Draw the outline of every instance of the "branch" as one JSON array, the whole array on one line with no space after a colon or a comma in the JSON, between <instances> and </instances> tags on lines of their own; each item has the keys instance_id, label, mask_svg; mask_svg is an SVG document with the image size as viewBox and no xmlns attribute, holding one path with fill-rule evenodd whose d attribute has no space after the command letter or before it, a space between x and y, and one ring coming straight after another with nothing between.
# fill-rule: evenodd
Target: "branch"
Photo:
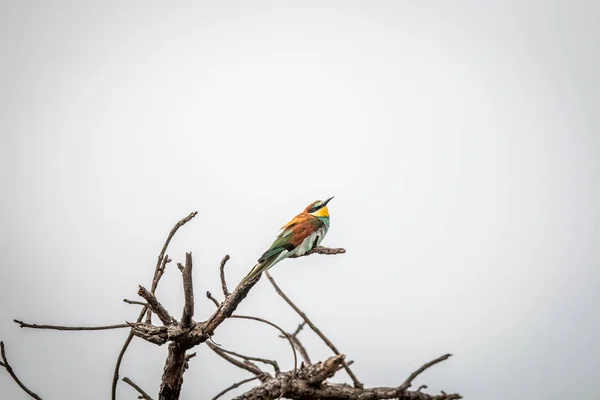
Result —
<instances>
[{"instance_id":1,"label":"branch","mask_svg":"<svg viewBox=\"0 0 600 400\"><path fill-rule=\"evenodd\" d=\"M197 215L197 212L193 212L175 224L168 236L158 257L158 260L155 268L153 281L151 287L155 290L162 275L160 268L163 263L166 251L171 240L179 228L184 225ZM116 389L118 382L120 366L125 353L134 336L133 330L132 330L125 341L119 354L116 363L113 375L111 390L111 399L116 400ZM137 320L138 323L142 321L144 315L149 307L143 307Z\"/></svg>"},{"instance_id":2,"label":"branch","mask_svg":"<svg viewBox=\"0 0 600 400\"><path fill-rule=\"evenodd\" d=\"M21 382L8 362L5 352L5 347L3 342L0 342L0 354L3 362L0 362L0 366L4 367L13 379L27 394L33 398L39 400L43 400L39 396L30 390Z\"/></svg>"},{"instance_id":3,"label":"branch","mask_svg":"<svg viewBox=\"0 0 600 400\"><path fill-rule=\"evenodd\" d=\"M248 382L258 379L257 375L254 377L248 378L233 384L216 395L212 400L216 400L228 392Z\"/></svg>"},{"instance_id":4,"label":"branch","mask_svg":"<svg viewBox=\"0 0 600 400\"><path fill-rule=\"evenodd\" d=\"M146 307L150 306L148 304L148 303L141 302L139 301L135 301L127 299L123 299L123 302L134 305L140 305Z\"/></svg>"},{"instance_id":5,"label":"branch","mask_svg":"<svg viewBox=\"0 0 600 400\"><path fill-rule=\"evenodd\" d=\"M153 400L147 393L136 384L127 377L124 377L122 380L127 383L140 393L140 394L142 396L138 397L146 400Z\"/></svg>"},{"instance_id":6,"label":"branch","mask_svg":"<svg viewBox=\"0 0 600 400\"><path fill-rule=\"evenodd\" d=\"M282 335L279 335L280 338L284 338L288 337L292 342L296 348L299 352L305 363L309 365L312 364L309 357L306 349L297 337L297 336L303 328L306 323L304 320L296 329L293 334L286 333L286 336Z\"/></svg>"},{"instance_id":7,"label":"branch","mask_svg":"<svg viewBox=\"0 0 600 400\"><path fill-rule=\"evenodd\" d=\"M138 294L146 300L150 306L150 308L159 318L163 323L163 325L167 326L173 323L174 319L162 305L157 299L154 294L150 292L146 289L143 286L139 285Z\"/></svg>"},{"instance_id":8,"label":"branch","mask_svg":"<svg viewBox=\"0 0 600 400\"><path fill-rule=\"evenodd\" d=\"M278 363L274 360L270 360L258 357L248 356L229 350L227 350L223 348L218 348L223 352L241 358L248 361L253 361L262 362L262 363L271 365L276 373L280 373L280 369Z\"/></svg>"},{"instance_id":9,"label":"branch","mask_svg":"<svg viewBox=\"0 0 600 400\"><path fill-rule=\"evenodd\" d=\"M260 385L235 398L235 400L256 400L268 398L272 399L284 397L290 399L302 400L309 399L334 400L381 400L388 399L411 400L455 400L463 398L458 394L450 394L432 395L417 391L408 391L401 386L397 387L357 388L347 384L333 383L327 381L343 364L344 355L336 355L324 361L299 369L296 379L292 376L292 372L285 372L267 380Z\"/></svg>"},{"instance_id":10,"label":"branch","mask_svg":"<svg viewBox=\"0 0 600 400\"><path fill-rule=\"evenodd\" d=\"M243 362L236 359L228 355L227 352L217 346L211 342L207 341L207 345L211 350L224 359L234 365L240 368L248 371L256 375L259 379L263 377L270 376L263 371L255 364L249 361Z\"/></svg>"},{"instance_id":11,"label":"branch","mask_svg":"<svg viewBox=\"0 0 600 400\"><path fill-rule=\"evenodd\" d=\"M306 315L306 314L299 309L283 292L273 279L267 271L265 274L279 295L294 309L309 326L326 344L336 355L340 355L340 353L330 340L322 333ZM360 388L364 386L362 384L358 379L351 370L346 363L342 360L344 368L353 381L355 388ZM328 250L333 250L338 251L344 249L327 249ZM322 249L326 248L318 247L314 250ZM323 254L330 254L328 253L320 253Z\"/></svg>"},{"instance_id":12,"label":"branch","mask_svg":"<svg viewBox=\"0 0 600 400\"><path fill-rule=\"evenodd\" d=\"M184 308L181 320L182 327L189 327L192 322L192 318L194 314L194 297L192 275L192 255L189 251L186 255L186 260L185 265L182 276L183 276L184 300Z\"/></svg>"},{"instance_id":13,"label":"branch","mask_svg":"<svg viewBox=\"0 0 600 400\"><path fill-rule=\"evenodd\" d=\"M225 298L227 298L230 294L227 287L224 270L225 265L230 258L230 256L229 255L225 255L221 262L220 267L220 276L223 294L224 294Z\"/></svg>"},{"instance_id":14,"label":"branch","mask_svg":"<svg viewBox=\"0 0 600 400\"><path fill-rule=\"evenodd\" d=\"M210 291L207 291L206 293L206 297L212 301L215 305L217 308L221 305L220 304L217 299L215 299L212 295Z\"/></svg>"},{"instance_id":15,"label":"branch","mask_svg":"<svg viewBox=\"0 0 600 400\"><path fill-rule=\"evenodd\" d=\"M127 324L122 324L102 326L93 326L87 327L83 326L79 327L66 326L48 325L29 324L19 320L15 319L14 322L19 324L20 328L45 329L51 330L70 331L87 331L106 330L123 328L127 328L130 326Z\"/></svg>"},{"instance_id":16,"label":"branch","mask_svg":"<svg viewBox=\"0 0 600 400\"><path fill-rule=\"evenodd\" d=\"M442 356L425 364L411 374L406 380L400 387L405 390L411 387L413 381L416 377L427 369L434 365L443 361L451 357L451 354L446 354Z\"/></svg>"}]
</instances>

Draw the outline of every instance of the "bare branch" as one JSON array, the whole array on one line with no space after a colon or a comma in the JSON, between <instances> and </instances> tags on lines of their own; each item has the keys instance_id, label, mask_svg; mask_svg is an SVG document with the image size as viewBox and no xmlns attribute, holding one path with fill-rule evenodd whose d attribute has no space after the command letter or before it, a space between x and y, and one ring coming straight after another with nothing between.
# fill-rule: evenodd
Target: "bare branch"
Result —
<instances>
[{"instance_id":1,"label":"bare branch","mask_svg":"<svg viewBox=\"0 0 600 400\"><path fill-rule=\"evenodd\" d=\"M173 324L174 319L162 305L157 299L154 294L150 292L146 289L143 286L139 285L138 294L146 300L150 306L150 308L159 318L165 326Z\"/></svg>"},{"instance_id":2,"label":"bare branch","mask_svg":"<svg viewBox=\"0 0 600 400\"><path fill-rule=\"evenodd\" d=\"M257 375L254 377L248 378L233 384L219 393L214 397L213 396L212 400L216 400L228 392L248 382L258 379Z\"/></svg>"},{"instance_id":3,"label":"bare branch","mask_svg":"<svg viewBox=\"0 0 600 400\"><path fill-rule=\"evenodd\" d=\"M306 315L306 314L299 309L283 292L268 272L265 272L265 274L279 295L294 309L309 326L326 344L337 356L341 354L338 350L333 344L314 324ZM362 384L354 374L347 364L342 360L342 362L346 371L351 378L356 388L361 388L364 386ZM315 249L321 249L319 247Z\"/></svg>"},{"instance_id":4,"label":"bare branch","mask_svg":"<svg viewBox=\"0 0 600 400\"><path fill-rule=\"evenodd\" d=\"M13 379L27 394L33 398L39 400L43 400L39 396L26 387L19 379L10 365L7 359L5 352L5 347L3 342L0 342L0 354L3 362L0 362L0 366L4 367L9 374Z\"/></svg>"},{"instance_id":5,"label":"bare branch","mask_svg":"<svg viewBox=\"0 0 600 400\"><path fill-rule=\"evenodd\" d=\"M158 267L156 271L156 275L154 276L153 281L150 292L154 296L158 283L166 270L166 264L172 261L172 260L168 258L168 255L165 255L162 259L162 261ZM153 309L149 307L146 314L146 323L152 323L152 318L151 320Z\"/></svg>"},{"instance_id":6,"label":"bare branch","mask_svg":"<svg viewBox=\"0 0 600 400\"><path fill-rule=\"evenodd\" d=\"M278 363L274 360L270 360L262 358L250 356L248 356L229 350L223 349L225 348L220 348L220 350L228 354L239 357L246 360L253 361L262 362L262 363L271 365L276 373L280 372L280 369Z\"/></svg>"},{"instance_id":7,"label":"bare branch","mask_svg":"<svg viewBox=\"0 0 600 400\"><path fill-rule=\"evenodd\" d=\"M122 380L127 383L140 393L140 398L147 400L153 400L147 393L136 384L127 377L124 377Z\"/></svg>"},{"instance_id":8,"label":"bare branch","mask_svg":"<svg viewBox=\"0 0 600 400\"><path fill-rule=\"evenodd\" d=\"M193 211L188 216L177 222L170 232L164 244L158 257L157 263L155 268L152 286L153 291L155 291L162 274L160 270L164 260L166 251L171 240L179 228L184 225L197 215L197 211ZM120 366L125 353L134 336L133 330L132 330L125 341L119 354L116 363L113 375L111 390L111 399L116 400L116 389L118 382ZM142 321L144 315L149 308L150 307L144 307L141 312L137 320L138 323ZM164 268L162 270L164 273Z\"/></svg>"},{"instance_id":9,"label":"bare branch","mask_svg":"<svg viewBox=\"0 0 600 400\"><path fill-rule=\"evenodd\" d=\"M409 391L401 387L356 388L347 384L333 383L325 380L331 377L342 367L343 355L336 355L324 361L300 369L294 379L291 371L281 373L265 381L260 385L236 397L235 400L250 400L285 398L298 400L305 399L338 400L381 400L388 399L411 400L455 400L463 398L458 394L450 394L432 395L417 391Z\"/></svg>"},{"instance_id":10,"label":"bare branch","mask_svg":"<svg viewBox=\"0 0 600 400\"><path fill-rule=\"evenodd\" d=\"M291 335L289 338L293 344L300 354L304 362L308 365L312 364L311 360L305 347L304 346L296 336Z\"/></svg>"},{"instance_id":11,"label":"bare branch","mask_svg":"<svg viewBox=\"0 0 600 400\"><path fill-rule=\"evenodd\" d=\"M210 291L207 291L206 293L206 297L212 301L218 309L219 306L220 308L220 304L217 299L215 299L212 295Z\"/></svg>"},{"instance_id":12,"label":"bare branch","mask_svg":"<svg viewBox=\"0 0 600 400\"><path fill-rule=\"evenodd\" d=\"M224 359L234 365L240 368L248 371L255 374L258 378L269 375L263 371L255 364L247 360L244 362L238 360L232 357L227 354L228 352L220 348L211 342L207 341L207 345L211 350Z\"/></svg>"},{"instance_id":13,"label":"bare branch","mask_svg":"<svg viewBox=\"0 0 600 400\"><path fill-rule=\"evenodd\" d=\"M127 324L122 324L102 326L83 326L77 327L69 326L47 325L30 324L16 319L13 321L18 324L19 324L20 328L45 329L51 330L70 331L89 331L106 330L123 328L127 328L130 326Z\"/></svg>"},{"instance_id":14,"label":"bare branch","mask_svg":"<svg viewBox=\"0 0 600 400\"><path fill-rule=\"evenodd\" d=\"M189 251L186 255L186 261L182 276L183 276L184 300L184 308L182 316L181 321L183 327L189 327L192 322L192 318L194 314L194 297L192 275L192 255Z\"/></svg>"},{"instance_id":15,"label":"bare branch","mask_svg":"<svg viewBox=\"0 0 600 400\"><path fill-rule=\"evenodd\" d=\"M230 258L230 256L229 255L225 255L222 260L220 264L220 276L222 288L223 293L225 298L229 296L229 292L227 286L225 275L224 271L225 265Z\"/></svg>"},{"instance_id":16,"label":"bare branch","mask_svg":"<svg viewBox=\"0 0 600 400\"><path fill-rule=\"evenodd\" d=\"M149 304L143 302L126 299L123 299L123 303L124 302L128 304L136 305L140 305L145 307L149 307Z\"/></svg>"},{"instance_id":17,"label":"bare branch","mask_svg":"<svg viewBox=\"0 0 600 400\"><path fill-rule=\"evenodd\" d=\"M433 360L425 364L411 374L400 387L402 390L406 390L412 385L412 381L420 374L430 367L447 359L452 356L450 354L446 354Z\"/></svg>"},{"instance_id":18,"label":"bare branch","mask_svg":"<svg viewBox=\"0 0 600 400\"><path fill-rule=\"evenodd\" d=\"M286 333L287 336L279 335L280 338L284 338L288 337L292 342L300 354L306 364L310 365L312 363L309 357L306 349L297 337L297 336L303 328L307 322L303 321L296 329L293 334Z\"/></svg>"}]
</instances>

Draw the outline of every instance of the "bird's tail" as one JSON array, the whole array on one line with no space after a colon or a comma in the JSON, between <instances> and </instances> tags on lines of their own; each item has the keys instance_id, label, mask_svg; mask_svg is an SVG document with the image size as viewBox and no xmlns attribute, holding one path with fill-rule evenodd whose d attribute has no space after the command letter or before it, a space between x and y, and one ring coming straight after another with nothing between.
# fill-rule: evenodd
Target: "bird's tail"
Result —
<instances>
[{"instance_id":1,"label":"bird's tail","mask_svg":"<svg viewBox=\"0 0 600 400\"><path fill-rule=\"evenodd\" d=\"M267 270L273 265L273 261L275 261L275 258L271 258L273 259L268 259L262 262L257 263L253 268L243 280L244 283L252 281L263 272Z\"/></svg>"}]
</instances>

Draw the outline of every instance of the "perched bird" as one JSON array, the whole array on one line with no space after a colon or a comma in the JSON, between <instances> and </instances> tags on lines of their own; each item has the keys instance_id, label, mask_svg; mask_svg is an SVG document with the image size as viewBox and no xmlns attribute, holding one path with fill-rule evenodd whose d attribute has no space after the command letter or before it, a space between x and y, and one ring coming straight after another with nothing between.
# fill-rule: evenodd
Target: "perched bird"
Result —
<instances>
[{"instance_id":1,"label":"perched bird","mask_svg":"<svg viewBox=\"0 0 600 400\"><path fill-rule=\"evenodd\" d=\"M304 254L320 244L327 232L330 225L329 215L327 204L333 197L323 201L318 200L312 203L303 211L282 227L276 239L270 247L258 260L258 262L250 272L244 279L245 282L253 280L263 272L267 270L280 261L291 256L300 256Z\"/></svg>"}]
</instances>

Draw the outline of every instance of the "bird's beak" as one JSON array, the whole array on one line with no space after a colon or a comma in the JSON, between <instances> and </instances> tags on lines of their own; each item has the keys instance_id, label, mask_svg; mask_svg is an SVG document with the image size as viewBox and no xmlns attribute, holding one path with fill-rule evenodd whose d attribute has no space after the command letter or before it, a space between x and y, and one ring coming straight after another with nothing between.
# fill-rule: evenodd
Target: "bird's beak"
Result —
<instances>
[{"instance_id":1,"label":"bird's beak","mask_svg":"<svg viewBox=\"0 0 600 400\"><path fill-rule=\"evenodd\" d=\"M323 202L322 207L325 207L328 203L328 202L334 198L334 196L329 198Z\"/></svg>"}]
</instances>

